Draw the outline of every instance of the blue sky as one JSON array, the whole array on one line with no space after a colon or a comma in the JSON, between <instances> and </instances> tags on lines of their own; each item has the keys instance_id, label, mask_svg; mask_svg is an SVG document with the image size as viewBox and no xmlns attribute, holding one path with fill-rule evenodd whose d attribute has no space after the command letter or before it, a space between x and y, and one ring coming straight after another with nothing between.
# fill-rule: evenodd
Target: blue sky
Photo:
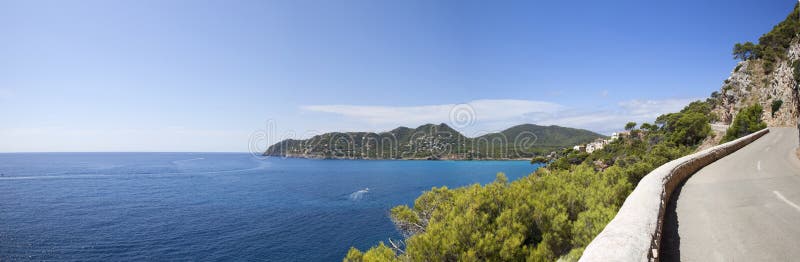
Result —
<instances>
[{"instance_id":1,"label":"blue sky","mask_svg":"<svg viewBox=\"0 0 800 262\"><path fill-rule=\"evenodd\" d=\"M263 144L285 137L304 137L325 131L384 131L400 125L410 126L451 121L452 108L468 108L472 121L458 127L468 135L498 130L520 123L557 124L611 133L629 120L650 122L660 113L675 111L693 99L704 98L719 87L736 63L729 52L736 41L753 41L784 19L796 2L791 0L675 1L324 1L0 1L0 152L55 151L247 151L251 140ZM250 139L270 129L269 141Z\"/></svg>"}]
</instances>

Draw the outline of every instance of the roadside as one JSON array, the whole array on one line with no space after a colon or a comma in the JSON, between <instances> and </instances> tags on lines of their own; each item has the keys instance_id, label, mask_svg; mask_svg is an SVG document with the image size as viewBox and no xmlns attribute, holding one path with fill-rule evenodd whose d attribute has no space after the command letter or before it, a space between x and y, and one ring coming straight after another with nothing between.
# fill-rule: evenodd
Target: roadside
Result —
<instances>
[{"instance_id":1,"label":"roadside","mask_svg":"<svg viewBox=\"0 0 800 262\"><path fill-rule=\"evenodd\" d=\"M698 152L708 148L710 148L719 144L729 126L729 125L717 123L710 124L711 128L711 134L703 140L696 150Z\"/></svg>"}]
</instances>

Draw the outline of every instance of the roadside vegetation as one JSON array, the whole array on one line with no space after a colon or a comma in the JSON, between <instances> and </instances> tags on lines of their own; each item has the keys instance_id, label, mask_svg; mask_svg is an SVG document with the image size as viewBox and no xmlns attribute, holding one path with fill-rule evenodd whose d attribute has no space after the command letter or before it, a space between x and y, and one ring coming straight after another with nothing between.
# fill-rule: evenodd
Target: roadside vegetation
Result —
<instances>
[{"instance_id":1,"label":"roadside vegetation","mask_svg":"<svg viewBox=\"0 0 800 262\"><path fill-rule=\"evenodd\" d=\"M755 132L767 127L766 124L762 120L763 109L761 105L755 103L754 105L741 109L735 117L733 122L727 130L726 133L721 142L728 142ZM775 108L774 104L772 108ZM775 110L773 109L773 115Z\"/></svg>"},{"instance_id":2,"label":"roadside vegetation","mask_svg":"<svg viewBox=\"0 0 800 262\"><path fill-rule=\"evenodd\" d=\"M711 108L708 103L697 101L687 106L680 112L662 115L653 123L645 123L638 129L628 123L625 127L631 131L602 149L589 154L568 149L558 152L556 159L534 159L546 165L527 177L511 182L502 174L498 174L495 182L482 186L478 184L454 189L444 187L431 189L417 198L413 206L397 206L391 210L391 218L407 239L378 244L365 252L351 247L344 261L552 261L557 259L576 260L588 244L614 216L625 199L643 176L662 164L692 152L703 139L710 134L709 117Z\"/></svg>"}]
</instances>

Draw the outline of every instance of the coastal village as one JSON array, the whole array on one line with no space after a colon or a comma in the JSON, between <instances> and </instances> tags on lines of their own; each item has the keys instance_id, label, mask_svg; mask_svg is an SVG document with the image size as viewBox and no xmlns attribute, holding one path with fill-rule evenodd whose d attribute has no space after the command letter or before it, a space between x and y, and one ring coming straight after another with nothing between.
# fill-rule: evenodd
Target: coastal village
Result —
<instances>
[{"instance_id":1,"label":"coastal village","mask_svg":"<svg viewBox=\"0 0 800 262\"><path fill-rule=\"evenodd\" d=\"M589 143L575 146L573 148L574 151L590 153L601 149L605 146L621 137L624 137L630 135L630 131L624 131L612 133L611 137L608 139L599 138Z\"/></svg>"}]
</instances>

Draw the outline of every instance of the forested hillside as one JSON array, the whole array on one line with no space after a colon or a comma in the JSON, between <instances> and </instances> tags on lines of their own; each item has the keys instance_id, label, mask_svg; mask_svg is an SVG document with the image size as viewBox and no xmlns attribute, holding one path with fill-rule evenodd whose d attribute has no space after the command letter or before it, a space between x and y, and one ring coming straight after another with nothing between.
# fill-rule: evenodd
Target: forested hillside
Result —
<instances>
[{"instance_id":1,"label":"forested hillside","mask_svg":"<svg viewBox=\"0 0 800 262\"><path fill-rule=\"evenodd\" d=\"M473 138L467 137L443 123L438 125L428 124L414 128L400 127L387 132L376 133L368 132L339 132L327 133L304 140L284 140L269 147L263 155L291 157L335 159L455 159L459 160L480 159L512 159L529 158L535 155L540 155L564 148L592 141L603 136L587 130L555 126L542 126L530 124L518 125L497 133L491 133Z\"/></svg>"}]
</instances>

